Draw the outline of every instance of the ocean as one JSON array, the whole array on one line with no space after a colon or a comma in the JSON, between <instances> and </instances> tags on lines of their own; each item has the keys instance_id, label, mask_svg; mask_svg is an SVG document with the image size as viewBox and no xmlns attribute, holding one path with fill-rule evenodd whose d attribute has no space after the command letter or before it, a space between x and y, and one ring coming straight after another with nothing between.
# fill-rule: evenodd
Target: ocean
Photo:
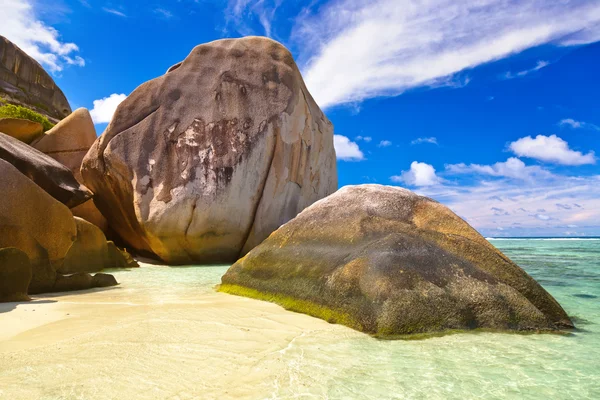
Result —
<instances>
[{"instance_id":1,"label":"ocean","mask_svg":"<svg viewBox=\"0 0 600 400\"><path fill-rule=\"evenodd\" d=\"M114 272L121 285L118 289L52 298L27 306L36 308L39 315L46 307L69 313L68 319L52 322L5 342L0 341L0 399L163 399L225 398L282 399L600 399L600 240L490 239L493 243L543 285L562 304L578 328L569 334L529 334L469 332L417 340L378 340L347 328L282 310L275 305L218 293L214 290L227 266L169 268L157 266ZM9 316L15 310L0 314L0 332L4 316Z\"/></svg>"}]
</instances>

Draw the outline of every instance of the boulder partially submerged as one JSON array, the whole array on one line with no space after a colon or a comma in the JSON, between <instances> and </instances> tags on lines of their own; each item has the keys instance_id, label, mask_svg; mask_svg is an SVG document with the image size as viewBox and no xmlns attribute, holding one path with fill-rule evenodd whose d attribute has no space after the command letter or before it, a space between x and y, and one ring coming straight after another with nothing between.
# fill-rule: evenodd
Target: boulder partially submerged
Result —
<instances>
[{"instance_id":1,"label":"boulder partially submerged","mask_svg":"<svg viewBox=\"0 0 600 400\"><path fill-rule=\"evenodd\" d=\"M400 188L376 185L346 186L334 194L312 205L272 234L262 243L233 265L222 278L220 291L273 301L291 310L305 313L382 337L410 334L481 328L504 330L557 330L574 326L557 301L533 279L448 208L430 199Z\"/></svg>"},{"instance_id":2,"label":"boulder partially submerged","mask_svg":"<svg viewBox=\"0 0 600 400\"><path fill-rule=\"evenodd\" d=\"M217 41L197 46L184 61L174 66L164 75L141 85L118 107L110 124L87 154L82 167L84 182L95 194L94 201L115 232L133 248L143 253L155 255L170 264L225 262L234 261L307 206L337 190L337 178L332 126L309 94L290 52L280 44L267 38L249 37Z\"/></svg>"}]
</instances>

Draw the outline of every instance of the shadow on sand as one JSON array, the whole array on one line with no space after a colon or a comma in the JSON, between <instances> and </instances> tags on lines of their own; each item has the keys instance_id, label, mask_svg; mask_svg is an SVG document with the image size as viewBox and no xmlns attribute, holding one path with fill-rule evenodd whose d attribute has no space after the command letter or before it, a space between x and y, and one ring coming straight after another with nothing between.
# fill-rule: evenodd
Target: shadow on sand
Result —
<instances>
[{"instance_id":1,"label":"shadow on sand","mask_svg":"<svg viewBox=\"0 0 600 400\"><path fill-rule=\"evenodd\" d=\"M11 302L5 303L0 303L0 314L5 313L11 311L17 307L18 305L25 304L42 304L55 303L58 301L54 300L34 300L30 301Z\"/></svg>"}]
</instances>

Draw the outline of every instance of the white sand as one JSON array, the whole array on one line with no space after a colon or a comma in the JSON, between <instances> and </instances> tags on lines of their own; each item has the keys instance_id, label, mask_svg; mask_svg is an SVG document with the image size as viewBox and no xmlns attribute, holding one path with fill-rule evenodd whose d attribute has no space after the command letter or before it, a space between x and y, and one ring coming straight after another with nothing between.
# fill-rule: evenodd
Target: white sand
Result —
<instances>
[{"instance_id":1,"label":"white sand","mask_svg":"<svg viewBox=\"0 0 600 400\"><path fill-rule=\"evenodd\" d=\"M340 335L357 334L348 329L300 314L289 312L274 304L218 293L213 290L200 291L198 296L185 292L180 296L150 292L141 288L127 289L127 281L118 288L100 291L36 297L35 302L19 304L0 304L0 399L116 399L267 398L285 380L289 380L289 365L282 365L282 357L296 338L324 331L340 331Z\"/></svg>"}]
</instances>

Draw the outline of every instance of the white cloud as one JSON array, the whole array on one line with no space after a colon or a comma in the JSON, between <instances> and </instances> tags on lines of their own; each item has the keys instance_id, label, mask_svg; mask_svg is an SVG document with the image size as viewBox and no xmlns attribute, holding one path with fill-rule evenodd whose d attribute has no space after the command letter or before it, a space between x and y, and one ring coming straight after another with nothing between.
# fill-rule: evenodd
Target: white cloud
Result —
<instances>
[{"instance_id":1,"label":"white cloud","mask_svg":"<svg viewBox=\"0 0 600 400\"><path fill-rule=\"evenodd\" d=\"M173 15L169 10L162 8L156 8L155 10L154 8L154 13L165 19L169 19L173 17Z\"/></svg>"},{"instance_id":2,"label":"white cloud","mask_svg":"<svg viewBox=\"0 0 600 400\"><path fill-rule=\"evenodd\" d=\"M579 121L569 118L565 119L562 119L559 123L560 126L566 126L570 127L574 129L578 129L581 128L595 130L600 130L600 127L594 124L581 121Z\"/></svg>"},{"instance_id":3,"label":"white cloud","mask_svg":"<svg viewBox=\"0 0 600 400\"><path fill-rule=\"evenodd\" d=\"M400 182L412 186L432 186L441 183L441 179L436 174L436 172L433 166L422 162L413 161L409 171L404 171L398 176L392 176L390 179L394 182Z\"/></svg>"},{"instance_id":4,"label":"white cloud","mask_svg":"<svg viewBox=\"0 0 600 400\"><path fill-rule=\"evenodd\" d=\"M577 227L581 234L596 234L600 228L600 176L571 176L553 175L526 181L509 178L497 178L493 180L480 180L470 184L463 183L458 184L448 180L439 185L419 188L418 192L438 200L446 205L485 235L495 235L498 226L502 226L506 236L537 236L562 235L565 227L572 228ZM556 206L556 203L572 205L570 209Z\"/></svg>"},{"instance_id":5,"label":"white cloud","mask_svg":"<svg viewBox=\"0 0 600 400\"><path fill-rule=\"evenodd\" d=\"M121 17L127 17L127 15L121 11L115 9L104 7L103 6L102 10L108 13Z\"/></svg>"},{"instance_id":6,"label":"white cloud","mask_svg":"<svg viewBox=\"0 0 600 400\"><path fill-rule=\"evenodd\" d=\"M272 1L264 0L255 1L247 0L229 0L228 5L225 11L225 17L227 24L235 24L235 30L243 35L252 35L263 34L268 37L272 37L272 23L275 18L275 14L277 10L282 3L282 0L276 0ZM263 32L255 32L250 23L256 17L263 29Z\"/></svg>"},{"instance_id":7,"label":"white cloud","mask_svg":"<svg viewBox=\"0 0 600 400\"><path fill-rule=\"evenodd\" d=\"M554 163L564 165L574 165L595 164L596 158L593 151L584 154L581 152L570 149L568 143L555 135L547 136L539 135L534 138L528 136L520 139L510 144L509 148L517 155L521 157L527 157L536 159L541 161Z\"/></svg>"},{"instance_id":8,"label":"white cloud","mask_svg":"<svg viewBox=\"0 0 600 400\"><path fill-rule=\"evenodd\" d=\"M4 36L51 71L56 72L63 70L65 64L83 66L86 62L79 56L73 56L79 50L77 44L61 41L59 32L38 19L34 7L35 3L31 0L2 0L0 7L2 14L0 26L0 35Z\"/></svg>"},{"instance_id":9,"label":"white cloud","mask_svg":"<svg viewBox=\"0 0 600 400\"><path fill-rule=\"evenodd\" d=\"M115 111L119 104L126 99L127 96L124 94L118 94L114 93L109 96L102 99L96 100L93 101L93 108L90 113L95 124L108 123L110 122Z\"/></svg>"},{"instance_id":10,"label":"white cloud","mask_svg":"<svg viewBox=\"0 0 600 400\"><path fill-rule=\"evenodd\" d=\"M412 87L454 85L457 73L546 43L569 45L592 42L600 39L600 3L593 0L564 0L556 3L543 0L517 1L495 0L424 0L337 0L323 6L306 9L298 18L294 29L293 40L302 45L300 58L307 86L319 105L324 108L340 104L356 103L377 96L396 95Z\"/></svg>"},{"instance_id":11,"label":"white cloud","mask_svg":"<svg viewBox=\"0 0 600 400\"><path fill-rule=\"evenodd\" d=\"M344 136L340 135L334 135L334 145L337 159L345 161L360 161L364 159L364 156L357 143L350 141L350 139Z\"/></svg>"},{"instance_id":12,"label":"white cloud","mask_svg":"<svg viewBox=\"0 0 600 400\"><path fill-rule=\"evenodd\" d=\"M469 165L463 163L446 165L445 168L448 173L457 174L474 174L487 175L495 177L504 177L525 180L543 177L549 177L553 174L539 166L526 166L524 162L517 158L511 157L505 162L498 162L492 165L469 164Z\"/></svg>"},{"instance_id":13,"label":"white cloud","mask_svg":"<svg viewBox=\"0 0 600 400\"><path fill-rule=\"evenodd\" d=\"M382 140L378 145L378 147L388 147L392 145L392 142L388 140Z\"/></svg>"},{"instance_id":14,"label":"white cloud","mask_svg":"<svg viewBox=\"0 0 600 400\"><path fill-rule=\"evenodd\" d=\"M541 60L543 61L538 61L535 67L525 70L514 73L510 71L506 72L503 77L505 78L503 79L512 79L516 78L523 77L533 72L539 71L541 69L551 64L550 63L550 62Z\"/></svg>"},{"instance_id":15,"label":"white cloud","mask_svg":"<svg viewBox=\"0 0 600 400\"><path fill-rule=\"evenodd\" d=\"M438 145L437 138L435 137L421 137L411 141L411 145L414 145L426 143Z\"/></svg>"},{"instance_id":16,"label":"white cloud","mask_svg":"<svg viewBox=\"0 0 600 400\"><path fill-rule=\"evenodd\" d=\"M363 141L368 143L372 141L372 137L367 136L365 137L361 136L357 136L356 138L355 136L355 140L359 141Z\"/></svg>"}]
</instances>

